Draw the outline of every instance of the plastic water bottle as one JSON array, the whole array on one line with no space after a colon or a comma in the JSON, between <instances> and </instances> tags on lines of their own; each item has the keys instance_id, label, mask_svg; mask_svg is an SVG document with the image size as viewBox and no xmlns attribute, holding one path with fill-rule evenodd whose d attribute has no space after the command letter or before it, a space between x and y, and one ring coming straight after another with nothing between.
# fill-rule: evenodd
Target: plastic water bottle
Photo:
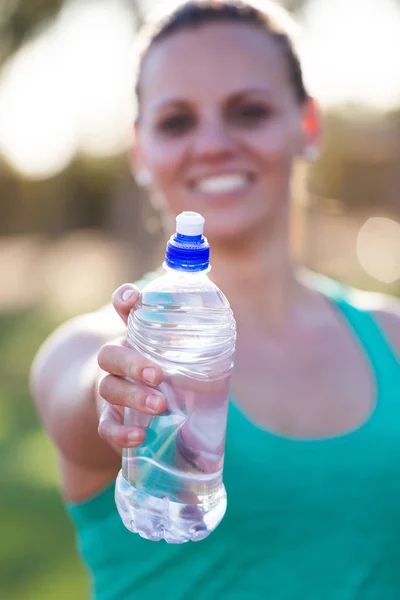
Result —
<instances>
[{"instance_id":1,"label":"plastic water bottle","mask_svg":"<svg viewBox=\"0 0 400 600\"><path fill-rule=\"evenodd\" d=\"M208 279L210 247L203 234L204 218L197 213L185 212L178 216L176 234L168 241L164 266L167 273L149 283L143 290L139 300L128 321L127 339L131 347L162 368L165 380L158 388L166 397L168 405L166 412L155 417L141 413L133 409L125 409L125 424L132 426L138 425L146 429L146 440L139 448L123 450L122 467L116 482L116 503L123 522L128 529L148 539L157 541L163 538L171 544L204 539L217 527L225 513L227 500L222 478L230 377L233 365L236 331L235 321L228 302L223 293Z\"/></svg>"}]
</instances>

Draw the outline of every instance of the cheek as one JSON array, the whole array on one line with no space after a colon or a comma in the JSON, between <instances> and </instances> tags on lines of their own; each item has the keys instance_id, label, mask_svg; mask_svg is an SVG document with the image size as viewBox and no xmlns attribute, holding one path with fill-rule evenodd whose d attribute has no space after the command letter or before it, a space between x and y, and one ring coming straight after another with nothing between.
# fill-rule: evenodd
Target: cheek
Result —
<instances>
[{"instance_id":1,"label":"cheek","mask_svg":"<svg viewBox=\"0 0 400 600\"><path fill-rule=\"evenodd\" d=\"M298 140L298 134L297 130L282 119L270 123L267 127L252 134L248 139L249 145L257 156L259 161L265 164L274 164L278 167L279 165L286 166L292 162L297 152Z\"/></svg>"},{"instance_id":2,"label":"cheek","mask_svg":"<svg viewBox=\"0 0 400 600\"><path fill-rule=\"evenodd\" d=\"M156 140L149 140L146 146L147 165L154 183L162 189L173 184L182 162L184 154L184 150L181 143L172 141L167 142Z\"/></svg>"}]
</instances>

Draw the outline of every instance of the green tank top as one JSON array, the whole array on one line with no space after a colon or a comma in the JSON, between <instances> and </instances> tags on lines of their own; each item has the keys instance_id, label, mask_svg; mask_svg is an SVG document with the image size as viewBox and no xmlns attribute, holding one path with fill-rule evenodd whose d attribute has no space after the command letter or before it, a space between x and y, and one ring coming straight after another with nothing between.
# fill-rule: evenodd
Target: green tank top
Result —
<instances>
[{"instance_id":1,"label":"green tank top","mask_svg":"<svg viewBox=\"0 0 400 600\"><path fill-rule=\"evenodd\" d=\"M322 290L342 314L369 360L377 385L378 395L376 408L368 421L354 432L327 440L313 441L294 441L272 434L251 422L232 399L228 420L224 476L228 497L228 510L220 526L204 541L179 545L147 541L125 529L115 507L113 485L87 502L77 505L68 505L67 509L76 527L79 550L91 576L94 600L214 600L398 600L400 594L400 364L379 326L370 315L355 308L346 290L336 283L322 279Z\"/></svg>"}]
</instances>

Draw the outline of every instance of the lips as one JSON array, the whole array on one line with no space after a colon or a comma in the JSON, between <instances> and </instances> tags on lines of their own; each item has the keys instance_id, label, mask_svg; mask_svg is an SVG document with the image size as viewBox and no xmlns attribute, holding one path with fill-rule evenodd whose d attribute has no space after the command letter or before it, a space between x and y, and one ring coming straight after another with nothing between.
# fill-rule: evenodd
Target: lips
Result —
<instances>
[{"instance_id":1,"label":"lips","mask_svg":"<svg viewBox=\"0 0 400 600\"><path fill-rule=\"evenodd\" d=\"M242 173L233 173L228 174L205 177L197 180L193 183L192 187L194 190L204 194L220 194L236 192L242 190L248 186L251 180L250 176Z\"/></svg>"}]
</instances>

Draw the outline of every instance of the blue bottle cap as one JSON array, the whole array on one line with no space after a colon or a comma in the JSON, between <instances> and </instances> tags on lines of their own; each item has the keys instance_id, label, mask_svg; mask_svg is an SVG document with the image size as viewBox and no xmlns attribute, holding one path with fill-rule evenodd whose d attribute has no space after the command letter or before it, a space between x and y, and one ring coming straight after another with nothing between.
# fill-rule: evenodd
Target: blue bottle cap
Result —
<instances>
[{"instance_id":1,"label":"blue bottle cap","mask_svg":"<svg viewBox=\"0 0 400 600\"><path fill-rule=\"evenodd\" d=\"M165 265L169 268L181 271L194 272L208 270L210 262L210 247L207 240L203 235L203 231L205 219L200 214L190 211L186 211L177 216L176 221L176 233L170 239L167 244L165 259Z\"/></svg>"}]
</instances>

